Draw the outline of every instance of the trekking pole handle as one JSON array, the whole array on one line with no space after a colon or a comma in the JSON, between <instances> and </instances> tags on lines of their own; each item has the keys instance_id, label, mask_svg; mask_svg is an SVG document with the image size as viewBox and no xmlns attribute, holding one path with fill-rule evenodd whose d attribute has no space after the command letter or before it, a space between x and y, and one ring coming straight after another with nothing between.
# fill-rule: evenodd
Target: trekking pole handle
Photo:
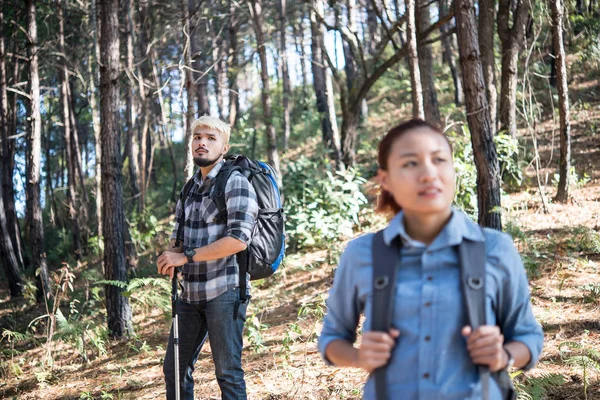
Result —
<instances>
[{"instance_id":1,"label":"trekking pole handle","mask_svg":"<svg viewBox=\"0 0 600 400\"><path fill-rule=\"evenodd\" d=\"M179 267L175 267L173 271L172 284L171 303L172 301L172 317L174 318L176 314L176 309L178 298L178 285L179 285L177 276L179 271Z\"/></svg>"}]
</instances>

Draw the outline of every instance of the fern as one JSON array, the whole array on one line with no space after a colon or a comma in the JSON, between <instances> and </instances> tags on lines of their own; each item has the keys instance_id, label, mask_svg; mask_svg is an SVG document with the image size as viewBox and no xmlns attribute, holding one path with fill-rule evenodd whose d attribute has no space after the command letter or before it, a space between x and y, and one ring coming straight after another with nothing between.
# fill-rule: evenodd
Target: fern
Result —
<instances>
[{"instance_id":1,"label":"fern","mask_svg":"<svg viewBox=\"0 0 600 400\"><path fill-rule=\"evenodd\" d=\"M515 382L515 386L518 392L517 400L542 400L546 399L547 393L553 389L557 388L564 384L566 381L565 377L561 374L553 373L545 374L535 377L528 377L524 379L524 382ZM518 371L513 377L515 377L522 374L522 371Z\"/></svg>"}]
</instances>

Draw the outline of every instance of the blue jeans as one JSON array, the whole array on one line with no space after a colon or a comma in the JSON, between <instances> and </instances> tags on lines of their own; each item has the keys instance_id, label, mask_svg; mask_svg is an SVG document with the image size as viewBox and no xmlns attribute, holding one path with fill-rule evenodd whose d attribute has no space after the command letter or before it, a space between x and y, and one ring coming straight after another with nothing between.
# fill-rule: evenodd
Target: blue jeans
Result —
<instances>
[{"instance_id":1,"label":"blue jeans","mask_svg":"<svg viewBox=\"0 0 600 400\"><path fill-rule=\"evenodd\" d=\"M238 288L225 293L212 300L199 304L190 304L180 300L177 307L179 342L179 365L181 392L181 400L194 400L194 384L192 374L202 346L208 335L215 367L216 376L221 392L223 400L246 400L246 386L244 378L244 372L241 365L241 356L243 344L243 330L246 317L247 302L240 304ZM175 400L175 376L173 334L172 326L163 367L166 382L167 400ZM236 319L234 319L235 305L239 305Z\"/></svg>"}]
</instances>

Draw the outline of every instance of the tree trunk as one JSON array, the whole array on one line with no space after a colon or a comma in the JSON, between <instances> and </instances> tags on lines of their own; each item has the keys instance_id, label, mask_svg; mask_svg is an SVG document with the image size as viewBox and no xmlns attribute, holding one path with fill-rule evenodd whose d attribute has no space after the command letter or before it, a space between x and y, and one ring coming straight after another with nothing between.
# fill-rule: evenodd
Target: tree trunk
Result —
<instances>
[{"instance_id":1,"label":"tree trunk","mask_svg":"<svg viewBox=\"0 0 600 400\"><path fill-rule=\"evenodd\" d=\"M117 122L119 93L118 83L119 77L119 59L118 0L104 0L101 4L101 37L100 50L101 58L100 62L101 74L101 126L102 162L101 166L102 178L102 193L104 208L103 220L104 238L104 256L105 278L110 281L116 281L127 282L127 277L125 253L125 221L123 208L121 160L120 153L119 127ZM117 286L106 284L105 289L108 326L111 336L119 338L133 335L133 331L131 309L127 297L123 296L123 289Z\"/></svg>"},{"instance_id":2,"label":"tree trunk","mask_svg":"<svg viewBox=\"0 0 600 400\"><path fill-rule=\"evenodd\" d=\"M500 130L504 131L512 137L516 137L517 130L516 117L517 98L516 98L518 78L518 65L519 53L525 40L525 31L530 4L530 0L518 0L516 8L513 14L513 24L509 28L509 17L511 0L500 0L498 12L498 32L502 46L502 69L501 84L500 107Z\"/></svg>"},{"instance_id":3,"label":"tree trunk","mask_svg":"<svg viewBox=\"0 0 600 400\"><path fill-rule=\"evenodd\" d=\"M300 58L300 67L301 71L300 76L302 76L302 92L304 95L304 97L308 97L308 80L306 66L306 54L304 45L305 33L304 28L305 8L304 3L298 8L300 13L297 20L297 23L291 23L294 31L294 42L297 54L299 54Z\"/></svg>"},{"instance_id":4,"label":"tree trunk","mask_svg":"<svg viewBox=\"0 0 600 400\"><path fill-rule=\"evenodd\" d=\"M229 126L233 129L237 126L239 118L239 109L240 105L239 98L239 88L237 82L237 78L239 73L238 48L238 34L240 21L237 12L238 3L230 2L229 39L228 75L229 91Z\"/></svg>"},{"instance_id":5,"label":"tree trunk","mask_svg":"<svg viewBox=\"0 0 600 400\"><path fill-rule=\"evenodd\" d=\"M101 159L100 114L97 103L96 96L96 80L98 76L96 68L99 64L99 47L96 5L96 0L91 0L91 4L90 15L92 23L93 35L93 44L92 53L89 58L88 66L89 80L89 96L90 106L92 113L92 124L94 133L95 145L95 205L97 229L97 238L103 238L102 213L102 206Z\"/></svg>"},{"instance_id":6,"label":"tree trunk","mask_svg":"<svg viewBox=\"0 0 600 400\"><path fill-rule=\"evenodd\" d=\"M23 281L20 275L20 270L19 266L8 230L5 214L0 212L0 259L4 268L6 278L8 279L10 294L11 298L21 297L23 289ZM0 184L0 209L4 209L2 186Z\"/></svg>"},{"instance_id":7,"label":"tree trunk","mask_svg":"<svg viewBox=\"0 0 600 400\"><path fill-rule=\"evenodd\" d=\"M346 75L346 82L348 91L351 91L355 83L357 72L357 60L358 54L354 54L353 49L347 41L343 39L342 46L344 55L345 65L344 67ZM356 0L345 0L347 9L347 20L346 25L350 33L351 34L356 36ZM343 26L340 22L338 26Z\"/></svg>"},{"instance_id":8,"label":"tree trunk","mask_svg":"<svg viewBox=\"0 0 600 400\"><path fill-rule=\"evenodd\" d=\"M450 29L449 24L445 24L440 28L441 36L442 34L443 61L448 64L454 84L454 101L457 106L464 104L464 98L462 80L461 76L455 61L454 52L454 34L450 36L447 35ZM440 0L440 15L448 15L448 0Z\"/></svg>"},{"instance_id":9,"label":"tree trunk","mask_svg":"<svg viewBox=\"0 0 600 400\"><path fill-rule=\"evenodd\" d=\"M40 100L39 71L36 13L35 0L26 0L26 6L28 19L29 55L30 103L28 152L27 167L26 202L26 220L28 239L30 244L33 268L38 275L37 284L37 301L42 302L46 296L51 295L46 259L44 237L44 230L42 214L40 184L41 164L41 123Z\"/></svg>"},{"instance_id":10,"label":"tree trunk","mask_svg":"<svg viewBox=\"0 0 600 400\"><path fill-rule=\"evenodd\" d=\"M290 112L290 107L291 87L290 78L288 70L286 37L287 15L286 0L280 0L280 39L281 51L280 49L282 71L283 89L282 97L283 103L283 117L282 121L283 139L283 149L285 152L288 148L291 129Z\"/></svg>"},{"instance_id":11,"label":"tree trunk","mask_svg":"<svg viewBox=\"0 0 600 400\"><path fill-rule=\"evenodd\" d=\"M195 78L198 115L201 116L210 114L210 110L208 88L208 83L209 81L207 72L209 61L207 54L206 54L208 46L208 39L210 36L210 32L205 21L200 21L195 29L197 33L190 38L192 51L192 54L196 55L192 61L195 70L200 71L198 74L194 74ZM201 43L197 43L199 39ZM201 53L201 57L197 55Z\"/></svg>"},{"instance_id":12,"label":"tree trunk","mask_svg":"<svg viewBox=\"0 0 600 400\"><path fill-rule=\"evenodd\" d=\"M495 145L493 139L494 137L490 119L482 67L480 58L473 0L455 0L455 10L461 69L463 78L468 122L477 172L478 214L479 225L502 230L501 215L498 209L501 205L500 200L500 180L499 165Z\"/></svg>"},{"instance_id":13,"label":"tree trunk","mask_svg":"<svg viewBox=\"0 0 600 400\"><path fill-rule=\"evenodd\" d=\"M178 167L175 158L172 144L170 136L167 134L168 118L165 110L164 101L162 90L158 90L158 102L160 119L159 123L165 143L168 148L173 177L172 198L175 202L177 190L179 186L178 181L178 172L177 174ZM155 87L162 88L162 82L156 67L157 63L156 53L153 46L150 51L151 63L152 64Z\"/></svg>"},{"instance_id":14,"label":"tree trunk","mask_svg":"<svg viewBox=\"0 0 600 400\"><path fill-rule=\"evenodd\" d=\"M134 0L125 0L124 8L127 10L126 21L126 33L127 37L126 48L126 52L127 56L126 61L128 79L129 85L126 86L126 112L125 123L126 127L125 156L129 159L128 167L130 178L131 195L136 199L137 211L141 212L143 208L143 204L141 201L141 188L144 183L140 181L141 175L139 163L140 159L138 135L136 127L137 118L136 118L139 107L136 101L135 92L136 87L132 77L137 75L137 67L134 66L134 29L133 18Z\"/></svg>"},{"instance_id":15,"label":"tree trunk","mask_svg":"<svg viewBox=\"0 0 600 400\"><path fill-rule=\"evenodd\" d=\"M189 180L192 176L194 172L194 167L193 156L191 148L193 137L193 133L191 130L191 126L194 120L194 85L192 72L188 69L181 69L183 75L181 78L185 83L187 99L185 118L185 176L185 181ZM187 0L182 0L183 30L184 33L183 38L184 55L185 64L188 68L192 68L192 57L191 52L193 40L191 33L191 24Z\"/></svg>"},{"instance_id":16,"label":"tree trunk","mask_svg":"<svg viewBox=\"0 0 600 400\"><path fill-rule=\"evenodd\" d=\"M324 56L324 31L322 25L317 22L314 9L321 14L323 11L323 5L322 0L312 0L311 21L311 43L312 59L311 66L313 78L313 86L316 96L316 106L321 118L322 134L323 142L331 152L335 163L338 168L341 166L341 143L337 123L335 116L335 108L333 86L328 70Z\"/></svg>"},{"instance_id":17,"label":"tree trunk","mask_svg":"<svg viewBox=\"0 0 600 400\"><path fill-rule=\"evenodd\" d=\"M46 167L46 188L45 186L46 203L49 213L49 222L52 227L56 227L56 220L57 210L53 186L51 162L48 161L45 163ZM50 132L50 127L52 122L50 118L46 118L46 123L42 125L42 137L44 138L43 143L45 151L46 160L51 160L51 155L50 151L51 145L50 134L44 134L44 132Z\"/></svg>"},{"instance_id":18,"label":"tree trunk","mask_svg":"<svg viewBox=\"0 0 600 400\"><path fill-rule=\"evenodd\" d=\"M151 167L150 163L153 157L152 137L150 130L151 113L152 109L144 82L150 75L150 70L148 62L147 49L151 35L151 25L149 15L149 1L140 1L139 14L138 12L140 29L138 43L139 55L140 61L137 68L138 82L138 90L141 109L139 114L142 120L138 119L138 124L141 127L138 138L140 145L139 158L140 182L140 196L138 200L138 209L144 210L148 184L151 177ZM133 253L129 252L128 258L134 257Z\"/></svg>"},{"instance_id":19,"label":"tree trunk","mask_svg":"<svg viewBox=\"0 0 600 400\"><path fill-rule=\"evenodd\" d=\"M82 251L81 242L81 234L79 224L77 218L77 214L80 209L79 195L77 191L75 182L76 178L75 156L73 153L71 123L69 96L69 74L66 60L63 58L60 67L60 77L61 107L63 126L64 139L66 152L67 174L67 201L69 224L73 240L73 252L78 260L80 260ZM66 57L64 34L64 2L59 0L58 8L59 32L59 52Z\"/></svg>"},{"instance_id":20,"label":"tree trunk","mask_svg":"<svg viewBox=\"0 0 600 400\"><path fill-rule=\"evenodd\" d=\"M571 130L570 119L566 56L564 45L564 7L563 0L549 0L552 12L552 28L555 58L557 66L557 89L559 101L558 102L560 122L560 156L559 181L555 200L562 203L567 202L569 198L570 172L571 144Z\"/></svg>"},{"instance_id":21,"label":"tree trunk","mask_svg":"<svg viewBox=\"0 0 600 400\"><path fill-rule=\"evenodd\" d=\"M415 17L415 0L405 0L405 6L407 18L407 35L406 45L409 57L409 64L411 79L411 93L413 109L413 117L424 119L425 117L424 111L423 92L421 81L420 68L419 68L416 36Z\"/></svg>"},{"instance_id":22,"label":"tree trunk","mask_svg":"<svg viewBox=\"0 0 600 400\"><path fill-rule=\"evenodd\" d=\"M12 95L13 103L11 108L12 112L9 112L9 99L7 91L8 81L6 67L6 52L4 40L4 16L2 6L0 6L0 115L0 137L2 141L2 159L0 162L2 165L2 173L0 176L3 195L4 211L6 219L7 231L12 243L15 254L20 267L24 267L23 253L22 248L20 230L16 214L13 182L14 160L15 145L13 140L8 139L9 136L16 134L16 94ZM13 83L18 82L19 63L15 56L17 52L15 39L13 49L13 60L14 64Z\"/></svg>"},{"instance_id":23,"label":"tree trunk","mask_svg":"<svg viewBox=\"0 0 600 400\"><path fill-rule=\"evenodd\" d=\"M478 26L479 46L484 77L486 88L486 93L488 100L490 116L492 128L495 132L497 125L497 96L495 66L494 43L495 24L496 20L495 0L479 0L479 15Z\"/></svg>"},{"instance_id":24,"label":"tree trunk","mask_svg":"<svg viewBox=\"0 0 600 400\"><path fill-rule=\"evenodd\" d=\"M277 135L272 121L271 98L269 92L269 84L268 67L263 28L262 0L247 0L247 2L252 19L257 42L257 49L259 56L261 67L260 71L262 86L261 94L263 109L263 115L266 133L267 143L267 156L269 162L273 167L281 186L281 173L279 156L277 148Z\"/></svg>"},{"instance_id":25,"label":"tree trunk","mask_svg":"<svg viewBox=\"0 0 600 400\"><path fill-rule=\"evenodd\" d=\"M370 0L366 0L367 14L367 19L368 35L366 35L367 44L367 48L369 55L374 56L377 52L377 45L381 39L381 34L380 34L378 17L375 8L374 2Z\"/></svg>"},{"instance_id":26,"label":"tree trunk","mask_svg":"<svg viewBox=\"0 0 600 400\"><path fill-rule=\"evenodd\" d=\"M426 120L436 126L441 126L442 123L440 115L439 106L435 84L433 65L433 58L431 44L422 44L418 46L418 53L419 67L422 85L424 113ZM431 24L431 17L429 0L421 0L422 4L418 7L417 18L418 16L417 31L421 34L427 31Z\"/></svg>"},{"instance_id":27,"label":"tree trunk","mask_svg":"<svg viewBox=\"0 0 600 400\"><path fill-rule=\"evenodd\" d=\"M211 29L212 50L214 75L214 85L217 107L220 119L224 121L226 120L225 90L227 87L228 82L227 77L227 55L228 57L227 43L223 38L224 31L222 28L222 22L217 18L212 18L209 22ZM219 10L220 6L216 0L211 0L211 4L214 10ZM190 0L190 4L194 1Z\"/></svg>"}]
</instances>

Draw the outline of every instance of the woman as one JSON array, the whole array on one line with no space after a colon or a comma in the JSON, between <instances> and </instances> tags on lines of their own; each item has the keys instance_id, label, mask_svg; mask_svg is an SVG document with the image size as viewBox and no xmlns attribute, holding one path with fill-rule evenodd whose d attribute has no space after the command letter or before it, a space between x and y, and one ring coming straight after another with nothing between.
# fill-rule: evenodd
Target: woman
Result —
<instances>
[{"instance_id":1,"label":"woman","mask_svg":"<svg viewBox=\"0 0 600 400\"><path fill-rule=\"evenodd\" d=\"M386 364L387 386L390 399L480 399L482 395L477 365L487 365L492 372L514 367L524 369L532 368L539 357L543 342L543 331L532 314L527 280L521 260L509 236L501 232L488 229L482 230L463 213L452 207L455 191L455 175L450 142L440 130L424 121L415 119L391 129L379 145L378 161L379 165L378 177L382 190L377 210L395 215L383 232L388 243L399 235L402 243L400 267L396 271L396 289L393 298L392 328L387 332L371 331L372 311L372 234L362 236L350 242L341 257L327 303L328 310L319 342L319 349L328 363L339 366L360 367L369 373ZM456 247L465 239L486 242L486 304L487 324L473 330L469 327L460 281L460 271ZM361 345L355 348L356 330L361 312L365 315ZM364 388L364 399L375 399L374 380L371 375ZM498 385L492 378L489 384L489 400L500 400L501 394ZM498 309L504 310L501 320L495 314Z\"/></svg>"}]
</instances>

